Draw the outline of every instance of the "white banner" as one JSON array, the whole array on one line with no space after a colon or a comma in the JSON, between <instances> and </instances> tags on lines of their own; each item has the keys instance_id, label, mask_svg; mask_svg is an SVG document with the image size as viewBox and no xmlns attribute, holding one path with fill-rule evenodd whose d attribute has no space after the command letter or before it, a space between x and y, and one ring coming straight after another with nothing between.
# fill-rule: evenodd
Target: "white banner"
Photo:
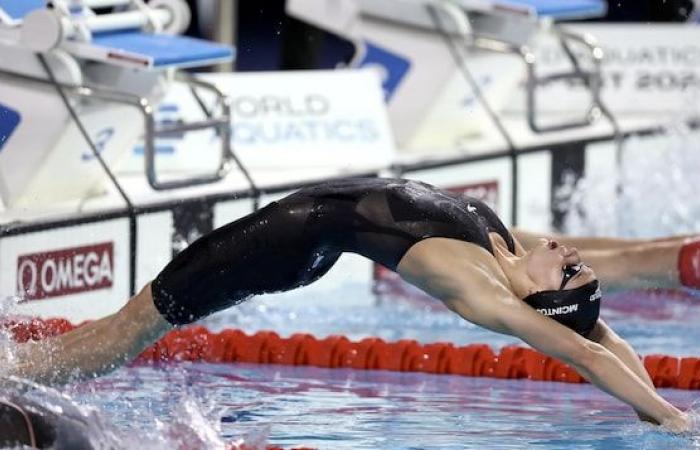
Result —
<instances>
[{"instance_id":1,"label":"white banner","mask_svg":"<svg viewBox=\"0 0 700 450\"><path fill-rule=\"evenodd\" d=\"M373 70L338 70L334 71L305 71L213 74L205 76L231 98L232 122L232 145L237 155L248 168L261 170L270 169L329 167L352 171L385 167L393 161L394 143L384 103L379 77ZM164 172L191 172L211 171L216 167L220 152L220 141L212 129L159 140L157 147L157 167ZM175 86L162 103L158 117L164 122L202 120L201 109L185 86ZM134 155L122 171L141 171L143 166L142 148L137 148Z\"/></svg>"},{"instance_id":2,"label":"white banner","mask_svg":"<svg viewBox=\"0 0 700 450\"><path fill-rule=\"evenodd\" d=\"M129 225L127 219L116 219L100 222L52 229L2 238L0 245L0 296L16 296L22 300L10 313L32 315L44 317L63 317L75 322L99 318L117 311L129 299Z\"/></svg>"},{"instance_id":3,"label":"white banner","mask_svg":"<svg viewBox=\"0 0 700 450\"><path fill-rule=\"evenodd\" d=\"M602 97L612 112L621 117L645 115L655 116L660 120L668 119L665 114L672 113L683 114L697 111L697 102L700 95L700 27L692 25L661 24L578 24L565 26L569 30L592 35L604 51L602 70ZM541 88L538 100L538 109L543 112L556 113L568 111L583 111L588 98L580 81L569 80L553 83ZM563 53L551 39L542 40L534 47L537 55L538 71L540 75L571 69ZM517 98L508 104L510 110L523 111L525 105L522 89ZM580 55L585 67L590 59L580 48L574 48L575 53Z\"/></svg>"}]
</instances>

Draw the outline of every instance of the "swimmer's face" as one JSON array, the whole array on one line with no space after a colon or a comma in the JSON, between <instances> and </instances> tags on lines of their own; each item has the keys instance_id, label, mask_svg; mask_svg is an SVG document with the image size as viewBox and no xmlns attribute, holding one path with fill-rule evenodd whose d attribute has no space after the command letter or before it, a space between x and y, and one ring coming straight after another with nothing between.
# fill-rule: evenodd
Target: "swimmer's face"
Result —
<instances>
[{"instance_id":1,"label":"swimmer's face","mask_svg":"<svg viewBox=\"0 0 700 450\"><path fill-rule=\"evenodd\" d=\"M546 239L541 239L539 244L528 253L527 260L527 274L541 290L559 290L563 284L563 289L574 289L592 281L597 277L591 268L583 265L578 250L574 247L569 247L562 245L555 241Z\"/></svg>"}]
</instances>

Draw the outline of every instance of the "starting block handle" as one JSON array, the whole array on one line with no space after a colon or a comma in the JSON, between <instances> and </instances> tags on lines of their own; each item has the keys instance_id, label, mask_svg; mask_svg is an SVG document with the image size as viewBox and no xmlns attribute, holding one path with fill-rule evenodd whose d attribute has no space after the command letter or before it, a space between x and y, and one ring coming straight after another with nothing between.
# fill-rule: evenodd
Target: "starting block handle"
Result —
<instances>
[{"instance_id":1,"label":"starting block handle","mask_svg":"<svg viewBox=\"0 0 700 450\"><path fill-rule=\"evenodd\" d=\"M154 131L157 137L158 136L178 135L184 132L195 131L211 128L219 128L230 124L226 118L214 118L214 119L178 124L161 125Z\"/></svg>"},{"instance_id":2,"label":"starting block handle","mask_svg":"<svg viewBox=\"0 0 700 450\"><path fill-rule=\"evenodd\" d=\"M229 97L224 94L213 84L189 76L180 79L190 86L207 90L214 93L221 108L221 116L203 121L165 127L157 131L152 107L147 99L131 94L106 89L101 87L81 86L71 85L57 82L57 86L65 90L66 94L73 96L123 104L137 108L141 113L144 119L145 136L144 143L145 167L146 177L153 190L164 190L189 187L199 185L212 183L222 180L232 168L232 162L238 163L231 147L231 114ZM160 133L165 134L203 129L214 128L219 129L219 136L221 140L221 158L217 169L213 173L199 176L175 180L161 181L157 175L156 166L155 138ZM42 78L12 73L7 74L12 77L24 80L45 84L51 83Z\"/></svg>"},{"instance_id":3,"label":"starting block handle","mask_svg":"<svg viewBox=\"0 0 700 450\"><path fill-rule=\"evenodd\" d=\"M461 39L466 46L503 54L514 54L520 57L526 65L527 78L526 83L526 110L528 124L532 131L541 133L566 130L590 126L593 122L601 116L605 116L611 123L614 130L618 129L614 118L602 101L600 93L601 77L601 63L603 56L603 51L589 35L571 32L552 24L551 28L556 34L557 39L569 62L572 67L570 71L559 73L544 77L538 77L535 70L537 56L524 45L511 43L497 37L492 37L468 34L465 27L460 27L459 23L463 21L464 12L455 12L444 7L452 4L447 1L430 4L428 8L434 18L438 18L437 11L442 9L457 27L465 30L453 39ZM587 111L583 118L578 120L566 121L552 125L539 125L537 109L537 89L544 84L558 80L580 80L589 91L592 99ZM576 54L571 50L570 43L581 45L589 52L593 62L593 67L587 70L583 69ZM441 32L447 33L440 24Z\"/></svg>"},{"instance_id":4,"label":"starting block handle","mask_svg":"<svg viewBox=\"0 0 700 450\"><path fill-rule=\"evenodd\" d=\"M101 32L133 28L142 28L149 24L149 17L139 11L133 11L121 12L95 16L90 16L76 20L77 24L86 26L92 32ZM151 13L156 20L163 26L167 26L173 20L171 12L165 9L157 8L159 9L153 9Z\"/></svg>"},{"instance_id":5,"label":"starting block handle","mask_svg":"<svg viewBox=\"0 0 700 450\"><path fill-rule=\"evenodd\" d=\"M214 94L217 98L217 102L221 107L221 116L202 121L156 127L151 108L145 114L146 121L144 141L144 160L146 176L151 187L156 190L167 190L211 183L219 181L227 175L232 166L231 162L234 158L231 147L231 133L230 124L231 116L229 98L214 85L205 81L186 76L179 79L192 88L204 89ZM213 173L209 174L175 180L162 181L157 173L156 161L155 140L158 136L162 136L210 128L218 129L218 135L221 141L221 155L218 167Z\"/></svg>"},{"instance_id":6,"label":"starting block handle","mask_svg":"<svg viewBox=\"0 0 700 450\"><path fill-rule=\"evenodd\" d=\"M90 43L94 34L135 29L148 29L152 32L171 34L177 34L185 30L191 19L189 10L182 0L152 0L151 6L144 6L140 9L96 15L94 14L72 15L66 3L57 3L55 9L41 8L36 9L24 17L20 34L16 38L26 47L38 52L45 52L57 47L70 38L86 44ZM84 0L83 5L134 5L133 0Z\"/></svg>"},{"instance_id":7,"label":"starting block handle","mask_svg":"<svg viewBox=\"0 0 700 450\"><path fill-rule=\"evenodd\" d=\"M536 58L527 48L520 48L520 54L526 66L527 74L526 88L527 118L528 124L532 130L538 133L543 133L567 130L589 126L607 110L602 103L600 92L601 82L601 75L600 71L603 51L591 37L562 30L558 28L554 28L557 33L560 45L571 65L573 70L549 75L542 77L538 77L535 70ZM589 90L591 97L591 103L586 114L582 119L562 122L550 125L539 125L537 109L537 93L538 87L551 81L578 80ZM569 46L570 41L584 46L588 50L593 62L593 67L589 70L582 69L578 59Z\"/></svg>"},{"instance_id":8,"label":"starting block handle","mask_svg":"<svg viewBox=\"0 0 700 450\"><path fill-rule=\"evenodd\" d=\"M133 0L79 0L81 4L89 8L98 8L119 6L123 6L130 5Z\"/></svg>"}]
</instances>

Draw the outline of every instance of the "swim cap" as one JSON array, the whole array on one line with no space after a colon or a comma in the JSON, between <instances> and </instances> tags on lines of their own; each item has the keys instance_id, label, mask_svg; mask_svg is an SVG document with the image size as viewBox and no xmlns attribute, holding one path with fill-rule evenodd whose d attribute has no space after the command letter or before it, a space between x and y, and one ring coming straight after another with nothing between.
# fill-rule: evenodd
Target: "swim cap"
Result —
<instances>
[{"instance_id":1,"label":"swim cap","mask_svg":"<svg viewBox=\"0 0 700 450\"><path fill-rule=\"evenodd\" d=\"M88 417L74 406L69 400L59 397L48 397L40 399L43 403L27 395L11 393L8 397L0 396L0 448L12 447L48 449L59 450L96 450L96 446L92 444Z\"/></svg>"},{"instance_id":2,"label":"swim cap","mask_svg":"<svg viewBox=\"0 0 700 450\"><path fill-rule=\"evenodd\" d=\"M0 399L0 446L3 448L9 447L13 448L20 447L25 447L37 448L37 438L35 429L29 414L21 407L12 401L4 399Z\"/></svg>"},{"instance_id":3,"label":"swim cap","mask_svg":"<svg viewBox=\"0 0 700 450\"><path fill-rule=\"evenodd\" d=\"M541 291L530 295L522 300L542 314L548 316L585 337L593 330L599 316L601 293L598 280L594 280L575 289L563 290L553 290Z\"/></svg>"}]
</instances>

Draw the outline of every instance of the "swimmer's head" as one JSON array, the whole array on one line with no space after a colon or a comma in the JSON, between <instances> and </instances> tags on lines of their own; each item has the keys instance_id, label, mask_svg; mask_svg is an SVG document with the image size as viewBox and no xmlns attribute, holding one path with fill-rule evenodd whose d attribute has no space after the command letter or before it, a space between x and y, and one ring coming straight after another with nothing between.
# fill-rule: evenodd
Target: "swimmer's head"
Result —
<instances>
[{"instance_id":1,"label":"swimmer's head","mask_svg":"<svg viewBox=\"0 0 700 450\"><path fill-rule=\"evenodd\" d=\"M583 264L576 248L563 246L552 240L542 240L539 245L524 257L528 277L533 281L534 291L523 298L526 303L538 311L550 317L580 334L586 336L593 330L598 320L601 295L599 283L592 269Z\"/></svg>"},{"instance_id":2,"label":"swimmer's head","mask_svg":"<svg viewBox=\"0 0 700 450\"><path fill-rule=\"evenodd\" d=\"M539 312L550 317L586 337L594 328L598 319L601 295L599 283L593 270L582 262L577 249L561 245L555 241L542 239L537 246L528 252L517 250L517 255L505 250L503 243L494 245L495 255L509 282L514 294Z\"/></svg>"},{"instance_id":3,"label":"swimmer's head","mask_svg":"<svg viewBox=\"0 0 700 450\"><path fill-rule=\"evenodd\" d=\"M568 247L560 244L554 240L542 239L538 245L525 255L525 266L526 274L533 284L528 290L527 295L541 291L559 291L576 289L596 280L596 275L591 268L582 263L578 250L574 247Z\"/></svg>"},{"instance_id":4,"label":"swimmer's head","mask_svg":"<svg viewBox=\"0 0 700 450\"><path fill-rule=\"evenodd\" d=\"M504 272L515 295L522 299L538 292L563 291L576 289L597 280L593 270L582 262L577 249L561 245L555 241L542 239L539 244L529 251L518 251L514 254L507 250L505 242L494 241L495 256Z\"/></svg>"}]
</instances>

